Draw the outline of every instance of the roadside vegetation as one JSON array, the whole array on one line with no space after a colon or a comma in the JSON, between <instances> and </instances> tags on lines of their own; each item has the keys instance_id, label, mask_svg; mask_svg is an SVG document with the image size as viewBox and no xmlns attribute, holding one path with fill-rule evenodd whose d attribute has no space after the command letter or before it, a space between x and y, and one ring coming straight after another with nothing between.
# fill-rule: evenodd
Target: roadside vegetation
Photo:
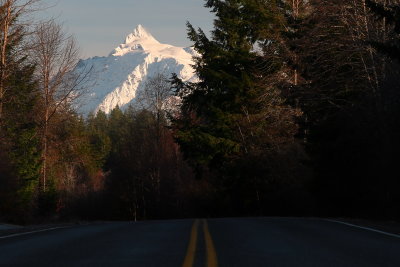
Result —
<instances>
[{"instance_id":1,"label":"roadside vegetation","mask_svg":"<svg viewBox=\"0 0 400 267\"><path fill-rule=\"evenodd\" d=\"M285 215L296 216L337 216L391 219L400 219L400 181L398 177L398 154L400 150L400 6L399 0L270 0L207 0L205 6L215 13L214 29L210 36L188 23L188 36L198 54L194 66L199 81L192 83L182 82L177 76L167 77L161 74L151 77L134 106L123 109L117 107L109 114L100 111L84 118L74 110L73 105L84 91L90 70L80 76L71 74L79 59L75 41L55 21L33 22L28 19L40 1L2 0L0 4L0 220L21 223L55 220L90 219L108 219L135 220L164 218Z\"/></svg>"}]
</instances>

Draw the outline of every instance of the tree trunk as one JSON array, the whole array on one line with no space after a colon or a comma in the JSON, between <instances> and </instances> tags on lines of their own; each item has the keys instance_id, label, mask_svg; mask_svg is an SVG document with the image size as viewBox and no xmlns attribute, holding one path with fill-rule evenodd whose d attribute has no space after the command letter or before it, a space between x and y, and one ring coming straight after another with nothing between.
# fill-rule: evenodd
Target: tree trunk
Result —
<instances>
[{"instance_id":1,"label":"tree trunk","mask_svg":"<svg viewBox=\"0 0 400 267\"><path fill-rule=\"evenodd\" d=\"M45 116L44 126L43 130L42 149L42 188L43 192L46 192L47 172L47 168L48 146L48 118L49 114L48 109L46 109Z\"/></svg>"},{"instance_id":2,"label":"tree trunk","mask_svg":"<svg viewBox=\"0 0 400 267\"><path fill-rule=\"evenodd\" d=\"M300 0L292 0L292 15L295 20L298 18L299 14L299 1L302 1ZM294 72L294 76L293 83L296 87L298 84L298 73L297 66L298 60L296 55L294 55L294 66L295 64Z\"/></svg>"},{"instance_id":3,"label":"tree trunk","mask_svg":"<svg viewBox=\"0 0 400 267\"><path fill-rule=\"evenodd\" d=\"M49 124L50 114L50 103L52 98L50 90L50 74L48 70L46 69L43 74L44 99L45 103L44 111L42 135L42 168L41 172L42 188L43 192L46 192L47 179L48 145Z\"/></svg>"},{"instance_id":4,"label":"tree trunk","mask_svg":"<svg viewBox=\"0 0 400 267\"><path fill-rule=\"evenodd\" d=\"M6 12L5 18L3 19L3 23L4 23L2 31L3 36L3 42L1 48L1 53L0 80L0 127L3 117L3 109L5 94L5 87L4 82L6 78L7 64L6 57L6 53L8 42L8 37L10 21L11 15L12 1L7 1L4 6L5 6Z\"/></svg>"}]
</instances>

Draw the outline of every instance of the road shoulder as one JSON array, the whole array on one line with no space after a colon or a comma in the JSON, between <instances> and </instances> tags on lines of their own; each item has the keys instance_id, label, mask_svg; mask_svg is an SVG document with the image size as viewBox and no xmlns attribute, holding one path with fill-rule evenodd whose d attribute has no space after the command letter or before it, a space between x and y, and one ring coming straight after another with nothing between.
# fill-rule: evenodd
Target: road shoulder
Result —
<instances>
[{"instance_id":1,"label":"road shoulder","mask_svg":"<svg viewBox=\"0 0 400 267\"><path fill-rule=\"evenodd\" d=\"M57 229L71 227L81 225L85 225L89 223L84 223L78 222L80 223L54 223L50 224L30 225L24 226L14 225L4 224L0 224L0 238L3 237L11 236L16 235L33 232L39 232L48 230L53 229Z\"/></svg>"},{"instance_id":2,"label":"road shoulder","mask_svg":"<svg viewBox=\"0 0 400 267\"><path fill-rule=\"evenodd\" d=\"M334 222L335 221L345 223L345 224L357 226L361 228L368 228L384 232L395 235L399 235L400 237L400 222L394 221L386 221L374 220L360 219L338 218L326 218L329 220Z\"/></svg>"}]
</instances>

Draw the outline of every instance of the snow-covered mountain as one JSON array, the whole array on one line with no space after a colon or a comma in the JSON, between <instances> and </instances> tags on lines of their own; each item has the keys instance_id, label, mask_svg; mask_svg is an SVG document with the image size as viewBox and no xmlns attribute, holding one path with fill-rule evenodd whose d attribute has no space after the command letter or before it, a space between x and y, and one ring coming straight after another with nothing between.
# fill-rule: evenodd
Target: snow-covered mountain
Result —
<instances>
[{"instance_id":1,"label":"snow-covered mountain","mask_svg":"<svg viewBox=\"0 0 400 267\"><path fill-rule=\"evenodd\" d=\"M138 25L132 33L127 36L125 42L116 48L106 57L95 57L80 61L75 71L79 73L91 69L89 85L85 94L80 100L79 110L84 114L101 110L108 113L116 106L123 108L132 103L133 103L137 92L142 89L148 79L157 74L162 73L168 77L175 73L184 80L196 80L191 64L193 64L192 58L195 52L190 48L183 48L161 43L154 38L143 26Z\"/></svg>"}]
</instances>

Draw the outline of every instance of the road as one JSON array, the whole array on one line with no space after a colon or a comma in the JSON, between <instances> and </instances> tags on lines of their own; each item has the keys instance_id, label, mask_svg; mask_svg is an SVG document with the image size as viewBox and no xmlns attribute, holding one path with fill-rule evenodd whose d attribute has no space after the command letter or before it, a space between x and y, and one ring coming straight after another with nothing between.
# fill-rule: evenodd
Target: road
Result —
<instances>
[{"instance_id":1,"label":"road","mask_svg":"<svg viewBox=\"0 0 400 267\"><path fill-rule=\"evenodd\" d=\"M400 237L321 219L283 218L225 218L227 219L154 221L140 222L120 222L95 224L55 229L0 238L0 266L173 266L191 267L204 266L212 267L219 266L349 266L400 266Z\"/></svg>"}]
</instances>

